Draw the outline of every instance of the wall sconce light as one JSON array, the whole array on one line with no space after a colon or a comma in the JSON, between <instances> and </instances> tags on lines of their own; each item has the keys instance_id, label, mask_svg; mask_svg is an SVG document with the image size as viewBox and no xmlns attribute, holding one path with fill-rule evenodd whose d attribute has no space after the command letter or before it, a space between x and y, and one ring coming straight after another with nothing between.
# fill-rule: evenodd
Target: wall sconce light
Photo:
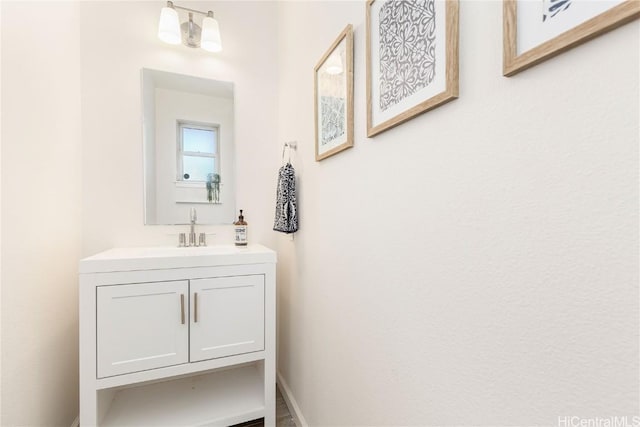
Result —
<instances>
[{"instance_id":1,"label":"wall sconce light","mask_svg":"<svg viewBox=\"0 0 640 427\"><path fill-rule=\"evenodd\" d=\"M158 28L158 36L160 40L167 43L176 45L182 43L186 46L193 48L201 47L203 49L210 52L218 52L222 50L221 38L218 23L214 16L212 11L204 12L174 5L172 1L167 1L167 6L162 8ZM179 17L176 9L184 10L188 12L188 21L180 24ZM193 17L194 13L204 15L201 27L193 21Z\"/></svg>"}]
</instances>

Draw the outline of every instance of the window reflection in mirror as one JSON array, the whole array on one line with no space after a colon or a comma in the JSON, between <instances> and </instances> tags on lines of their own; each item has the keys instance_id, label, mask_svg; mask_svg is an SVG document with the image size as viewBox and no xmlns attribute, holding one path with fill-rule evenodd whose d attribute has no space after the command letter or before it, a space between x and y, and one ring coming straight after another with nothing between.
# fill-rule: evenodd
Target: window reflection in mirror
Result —
<instances>
[{"instance_id":1,"label":"window reflection in mirror","mask_svg":"<svg viewBox=\"0 0 640 427\"><path fill-rule=\"evenodd\" d=\"M233 222L235 211L234 102L233 83L195 77L148 69L142 69L144 173L144 198L145 224L188 224L190 208L195 207L198 213L198 223L209 224L227 224Z\"/></svg>"},{"instance_id":2,"label":"window reflection in mirror","mask_svg":"<svg viewBox=\"0 0 640 427\"><path fill-rule=\"evenodd\" d=\"M218 125L206 124L203 125L181 121L178 121L178 146L177 167L179 171L177 175L177 181L202 182L206 182L208 176L218 173L219 156L217 151L218 143Z\"/></svg>"}]
</instances>

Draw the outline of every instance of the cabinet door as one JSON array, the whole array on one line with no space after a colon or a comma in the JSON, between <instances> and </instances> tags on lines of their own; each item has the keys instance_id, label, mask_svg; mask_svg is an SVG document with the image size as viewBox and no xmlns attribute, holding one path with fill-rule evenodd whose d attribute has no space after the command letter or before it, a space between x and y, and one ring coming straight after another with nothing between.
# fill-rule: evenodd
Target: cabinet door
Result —
<instances>
[{"instance_id":1,"label":"cabinet door","mask_svg":"<svg viewBox=\"0 0 640 427\"><path fill-rule=\"evenodd\" d=\"M190 280L191 304L190 344L190 361L192 362L263 350L264 346L264 275L258 275Z\"/></svg>"},{"instance_id":2,"label":"cabinet door","mask_svg":"<svg viewBox=\"0 0 640 427\"><path fill-rule=\"evenodd\" d=\"M99 378L156 368L188 362L188 281L172 281L127 285L105 286L97 287L97 374Z\"/></svg>"}]
</instances>

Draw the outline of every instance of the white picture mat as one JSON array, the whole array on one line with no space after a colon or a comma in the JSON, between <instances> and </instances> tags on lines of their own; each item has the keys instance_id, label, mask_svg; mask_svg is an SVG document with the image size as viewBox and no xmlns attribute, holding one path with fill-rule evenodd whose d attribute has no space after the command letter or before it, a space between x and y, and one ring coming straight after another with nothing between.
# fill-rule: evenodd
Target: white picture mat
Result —
<instances>
[{"instance_id":1,"label":"white picture mat","mask_svg":"<svg viewBox=\"0 0 640 427\"><path fill-rule=\"evenodd\" d=\"M343 38L333 51L331 55L326 59L317 72L318 78L316 91L318 92L316 108L318 112L317 116L318 142L318 154L320 155L333 149L346 142L348 136L347 123L348 125L347 114L348 105L347 94L347 75L346 52L346 38ZM322 90L323 86L321 82L323 74L326 74L326 69L330 62L329 60L330 56L335 54L339 54L342 61L343 71L340 75L341 77L342 94L345 104L343 119L345 128L344 134L331 140L324 144L320 143L323 139L322 114L322 96L327 94Z\"/></svg>"},{"instance_id":2,"label":"white picture mat","mask_svg":"<svg viewBox=\"0 0 640 427\"><path fill-rule=\"evenodd\" d=\"M396 105L391 106L384 111L380 110L380 79L379 54L380 36L378 31L379 27L379 11L388 0L377 0L371 4L370 14L371 34L371 50L370 54L371 62L371 107L373 127L392 118L446 90L446 0L436 0L434 4L436 20L436 46L435 53L436 63L434 80L427 86L404 99Z\"/></svg>"},{"instance_id":3,"label":"white picture mat","mask_svg":"<svg viewBox=\"0 0 640 427\"><path fill-rule=\"evenodd\" d=\"M542 19L544 5L543 0L517 0L517 56L549 40L624 2L626 0L573 0L569 8L559 12L556 16L549 18L543 23Z\"/></svg>"}]
</instances>

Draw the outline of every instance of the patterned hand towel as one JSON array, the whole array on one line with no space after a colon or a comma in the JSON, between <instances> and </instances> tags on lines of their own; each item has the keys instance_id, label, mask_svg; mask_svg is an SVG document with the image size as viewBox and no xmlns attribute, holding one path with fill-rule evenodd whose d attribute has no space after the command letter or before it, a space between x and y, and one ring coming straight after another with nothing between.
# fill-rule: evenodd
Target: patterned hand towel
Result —
<instances>
[{"instance_id":1,"label":"patterned hand towel","mask_svg":"<svg viewBox=\"0 0 640 427\"><path fill-rule=\"evenodd\" d=\"M288 233L295 233L298 229L298 219L295 180L295 171L292 164L288 163L279 169L278 178L276 207L275 218L273 230Z\"/></svg>"}]
</instances>

